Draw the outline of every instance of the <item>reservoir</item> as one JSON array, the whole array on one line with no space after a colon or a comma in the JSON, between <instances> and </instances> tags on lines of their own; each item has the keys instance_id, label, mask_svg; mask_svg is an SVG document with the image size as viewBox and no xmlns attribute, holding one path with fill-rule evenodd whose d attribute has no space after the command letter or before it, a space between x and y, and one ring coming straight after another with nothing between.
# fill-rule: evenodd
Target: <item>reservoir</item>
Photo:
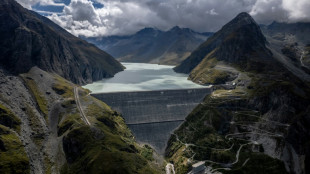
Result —
<instances>
[{"instance_id":1,"label":"reservoir","mask_svg":"<svg viewBox=\"0 0 310 174\"><path fill-rule=\"evenodd\" d=\"M189 75L185 74L176 73L172 70L173 66L162 65L141 63L122 63L126 68L125 70L115 75L114 77L95 82L82 87L89 89L94 93L106 93L115 92L138 91L166 90L169 89L183 89L198 88L202 88L207 87L196 84L189 80L187 80L188 76Z\"/></svg>"}]
</instances>

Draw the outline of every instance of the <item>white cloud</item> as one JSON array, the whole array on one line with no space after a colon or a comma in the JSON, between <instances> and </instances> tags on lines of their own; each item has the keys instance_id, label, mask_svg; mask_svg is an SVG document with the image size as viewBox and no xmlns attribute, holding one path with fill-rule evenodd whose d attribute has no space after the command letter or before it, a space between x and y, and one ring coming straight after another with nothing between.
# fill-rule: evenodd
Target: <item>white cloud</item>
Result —
<instances>
[{"instance_id":1,"label":"white cloud","mask_svg":"<svg viewBox=\"0 0 310 174\"><path fill-rule=\"evenodd\" d=\"M308 0L257 0L252 9L250 13L258 22L262 22L264 23L276 20L277 21L283 22L287 22L310 21L310 1Z\"/></svg>"},{"instance_id":2,"label":"white cloud","mask_svg":"<svg viewBox=\"0 0 310 174\"><path fill-rule=\"evenodd\" d=\"M42 6L65 6L65 4L63 3L56 2L53 0L17 0L17 2L18 2L26 8L31 9L32 9L32 6L38 4Z\"/></svg>"},{"instance_id":3,"label":"white cloud","mask_svg":"<svg viewBox=\"0 0 310 174\"><path fill-rule=\"evenodd\" d=\"M310 21L310 1L308 0L283 0L283 1L282 5L285 10L288 11L288 15L289 21L295 22L296 21Z\"/></svg>"},{"instance_id":4,"label":"white cloud","mask_svg":"<svg viewBox=\"0 0 310 174\"><path fill-rule=\"evenodd\" d=\"M252 8L250 12L250 16L251 15L256 19L258 23L269 23L275 20L280 21L286 21L287 19L287 13L283 8L281 4L282 4L282 0L257 0Z\"/></svg>"},{"instance_id":5,"label":"white cloud","mask_svg":"<svg viewBox=\"0 0 310 174\"><path fill-rule=\"evenodd\" d=\"M257 22L267 24L275 20L280 21L292 22L301 21L309 21L310 17L310 0L218 0L128 0L71 0L70 4L66 6L61 14L52 14L47 16L52 20L72 33L76 35L92 36L115 35L120 35L131 34L145 27L155 27L163 30L167 30L177 25L181 27L187 27L201 32L208 31L216 31L240 12L249 12ZM40 3L41 5L52 4L57 4L62 0L17 0L25 6L30 8L33 4ZM93 2L99 3L104 6L95 8Z\"/></svg>"},{"instance_id":6,"label":"white cloud","mask_svg":"<svg viewBox=\"0 0 310 174\"><path fill-rule=\"evenodd\" d=\"M65 16L72 16L72 19L75 21L87 21L91 24L97 26L101 25L101 21L98 13L95 9L91 1L87 0L72 0L70 4L64 8L63 12Z\"/></svg>"},{"instance_id":7,"label":"white cloud","mask_svg":"<svg viewBox=\"0 0 310 174\"><path fill-rule=\"evenodd\" d=\"M216 9L211 9L209 13L209 14L214 15L218 15L218 13L214 10Z\"/></svg>"}]
</instances>

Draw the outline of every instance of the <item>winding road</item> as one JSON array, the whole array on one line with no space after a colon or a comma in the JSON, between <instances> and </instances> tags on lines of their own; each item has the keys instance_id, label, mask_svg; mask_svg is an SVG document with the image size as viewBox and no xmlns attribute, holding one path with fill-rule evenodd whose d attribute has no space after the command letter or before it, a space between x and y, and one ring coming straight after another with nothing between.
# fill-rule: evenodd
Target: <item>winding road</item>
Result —
<instances>
[{"instance_id":1,"label":"winding road","mask_svg":"<svg viewBox=\"0 0 310 174\"><path fill-rule=\"evenodd\" d=\"M82 119L85 123L86 124L90 126L91 125L84 112L81 106L81 104L79 98L78 87L74 87L74 95L76 104L82 118Z\"/></svg>"}]
</instances>

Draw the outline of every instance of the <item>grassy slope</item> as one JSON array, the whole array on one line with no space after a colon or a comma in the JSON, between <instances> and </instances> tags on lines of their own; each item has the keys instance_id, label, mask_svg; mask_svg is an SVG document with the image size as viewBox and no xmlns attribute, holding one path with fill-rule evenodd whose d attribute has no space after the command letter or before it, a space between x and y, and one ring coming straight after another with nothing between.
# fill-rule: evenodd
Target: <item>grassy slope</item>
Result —
<instances>
[{"instance_id":1,"label":"grassy slope","mask_svg":"<svg viewBox=\"0 0 310 174\"><path fill-rule=\"evenodd\" d=\"M197 67L193 69L193 70L190 74L189 78L193 81L197 83L206 84L220 84L224 82L229 78L229 74L227 72L215 69L214 67L216 66L217 62L216 58L213 55L215 51L213 51L207 55Z\"/></svg>"},{"instance_id":2,"label":"grassy slope","mask_svg":"<svg viewBox=\"0 0 310 174\"><path fill-rule=\"evenodd\" d=\"M85 112L92 125L90 127L85 125L75 107L72 107L75 103L70 92L73 89L66 83L58 77L55 79L59 82L52 87L56 92L68 99L62 104L66 111L62 113L58 128L58 136L64 136L63 142L64 150L66 156L67 162L62 168L61 173L145 173L159 173L159 170L151 165L152 158L146 155L145 154L145 148L141 148L136 144L130 131L124 122L123 118L104 103L90 96L87 96L87 90L81 90L80 95L80 100L86 107Z\"/></svg>"},{"instance_id":3,"label":"grassy slope","mask_svg":"<svg viewBox=\"0 0 310 174\"><path fill-rule=\"evenodd\" d=\"M0 160L0 173L6 174L7 173L29 173L30 171L29 160L25 152L24 147L18 136L16 132L20 132L20 126L21 122L18 117L17 117L9 110L4 106L0 104Z\"/></svg>"},{"instance_id":4,"label":"grassy slope","mask_svg":"<svg viewBox=\"0 0 310 174\"><path fill-rule=\"evenodd\" d=\"M26 76L28 75L23 74L21 76L25 82L32 95L34 96L36 100L40 110L45 116L45 118L48 114L48 108L47 101L42 93L42 92L38 87L37 83L41 83L39 82L35 82L33 78Z\"/></svg>"},{"instance_id":5,"label":"grassy slope","mask_svg":"<svg viewBox=\"0 0 310 174\"><path fill-rule=\"evenodd\" d=\"M13 129L17 131L18 132L20 132L20 126L21 122L17 116L13 114L10 110L1 104L0 105L0 124Z\"/></svg>"}]
</instances>

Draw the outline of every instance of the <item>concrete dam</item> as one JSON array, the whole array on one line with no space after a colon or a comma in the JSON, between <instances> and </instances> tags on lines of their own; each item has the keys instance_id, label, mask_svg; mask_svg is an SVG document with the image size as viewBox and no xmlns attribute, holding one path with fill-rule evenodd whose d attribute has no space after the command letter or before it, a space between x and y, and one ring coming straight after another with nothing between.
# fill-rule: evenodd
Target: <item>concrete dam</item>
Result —
<instances>
[{"instance_id":1,"label":"concrete dam","mask_svg":"<svg viewBox=\"0 0 310 174\"><path fill-rule=\"evenodd\" d=\"M186 116L203 100L206 95L211 93L212 88L199 88L197 89L164 90L152 91L126 92L91 94L93 96L101 100L123 115L126 123L133 133L136 139L140 143L150 144L159 154L163 154L165 150L166 145L171 134L185 119Z\"/></svg>"}]
</instances>

